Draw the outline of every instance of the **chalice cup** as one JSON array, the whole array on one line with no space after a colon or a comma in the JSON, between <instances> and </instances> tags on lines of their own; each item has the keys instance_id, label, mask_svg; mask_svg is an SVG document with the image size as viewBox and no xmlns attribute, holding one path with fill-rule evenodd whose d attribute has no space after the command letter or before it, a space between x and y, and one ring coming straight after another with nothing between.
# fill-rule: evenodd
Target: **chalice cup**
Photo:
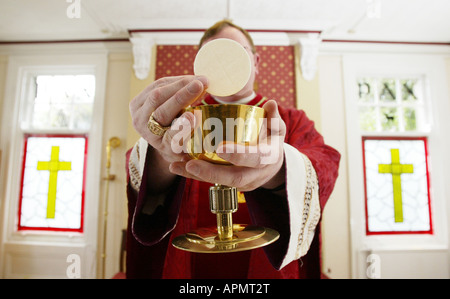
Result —
<instances>
[{"instance_id":1,"label":"chalice cup","mask_svg":"<svg viewBox=\"0 0 450 299\"><path fill-rule=\"evenodd\" d=\"M216 149L221 142L254 146L258 144L260 134L265 118L265 110L255 106L231 104L220 104L216 105L207 105L187 108L186 110L193 113L196 121L190 138L187 143L187 151L193 159L199 159L218 164L230 165L231 164L217 155ZM207 253L235 252L258 248L271 244L279 238L279 233L270 228L240 224L233 224L232 214L238 210L238 193L235 187L216 184L209 189L209 200L211 213L216 214L217 222L217 228L199 228L180 236L175 237L172 242L173 246L179 249L194 252Z\"/></svg>"}]
</instances>

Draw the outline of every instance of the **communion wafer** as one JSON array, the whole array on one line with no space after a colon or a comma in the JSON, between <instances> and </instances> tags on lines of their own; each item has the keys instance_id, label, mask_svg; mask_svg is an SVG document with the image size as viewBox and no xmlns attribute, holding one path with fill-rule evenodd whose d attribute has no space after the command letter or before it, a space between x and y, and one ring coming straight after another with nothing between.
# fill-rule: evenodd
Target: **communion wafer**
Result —
<instances>
[{"instance_id":1,"label":"communion wafer","mask_svg":"<svg viewBox=\"0 0 450 299\"><path fill-rule=\"evenodd\" d=\"M232 95L240 91L247 83L250 77L251 71L251 60L249 55L243 46L237 42L231 39L220 38L211 41L203 45L198 52L194 61L194 71L195 75L200 75L208 78L209 84L207 92L216 96L227 96Z\"/></svg>"}]
</instances>

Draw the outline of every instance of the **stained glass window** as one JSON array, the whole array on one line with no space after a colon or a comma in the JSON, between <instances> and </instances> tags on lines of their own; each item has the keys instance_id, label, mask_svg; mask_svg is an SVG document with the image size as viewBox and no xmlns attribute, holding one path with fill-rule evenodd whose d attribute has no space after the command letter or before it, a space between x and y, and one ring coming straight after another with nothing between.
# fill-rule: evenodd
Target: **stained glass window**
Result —
<instances>
[{"instance_id":1,"label":"stained glass window","mask_svg":"<svg viewBox=\"0 0 450 299\"><path fill-rule=\"evenodd\" d=\"M427 155L427 138L386 138L364 137L363 144L366 208L366 234L413 233L432 233L432 226L429 187L429 179Z\"/></svg>"},{"instance_id":2,"label":"stained glass window","mask_svg":"<svg viewBox=\"0 0 450 299\"><path fill-rule=\"evenodd\" d=\"M75 231L82 231L83 224L84 184L84 176L86 159L87 143L87 136L27 135L25 139L22 185L19 206L19 230L29 229Z\"/></svg>"},{"instance_id":3,"label":"stained glass window","mask_svg":"<svg viewBox=\"0 0 450 299\"><path fill-rule=\"evenodd\" d=\"M18 230L70 231L83 232L85 166L87 157L87 142L92 119L95 94L95 76L88 74L66 75L46 75L32 76L28 92L29 96L22 121L22 128L24 136L24 146L18 217Z\"/></svg>"},{"instance_id":4,"label":"stained glass window","mask_svg":"<svg viewBox=\"0 0 450 299\"><path fill-rule=\"evenodd\" d=\"M423 81L419 78L409 78L405 79L399 78L384 78L362 77L357 80L358 91L359 125L362 132L401 132L422 131L426 130L427 124L426 113L424 107L424 102Z\"/></svg>"}]
</instances>

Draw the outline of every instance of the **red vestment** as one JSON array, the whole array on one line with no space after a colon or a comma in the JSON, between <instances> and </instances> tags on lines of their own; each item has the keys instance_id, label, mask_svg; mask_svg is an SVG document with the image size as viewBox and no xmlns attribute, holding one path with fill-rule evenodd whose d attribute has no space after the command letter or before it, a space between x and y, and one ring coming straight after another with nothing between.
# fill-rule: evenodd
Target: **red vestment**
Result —
<instances>
[{"instance_id":1,"label":"red vestment","mask_svg":"<svg viewBox=\"0 0 450 299\"><path fill-rule=\"evenodd\" d=\"M268 190L260 188L250 192L245 192L246 203L240 204L237 212L233 214L233 222L269 227L280 232L280 238L272 244L260 249L235 253L211 254L191 253L177 249L170 244L173 238L200 227L216 226L216 216L209 211L208 189L211 184L190 179L178 177L174 183L162 206L158 206L152 216L142 213L145 199L147 195L147 174L152 168L151 161L146 161L139 192L135 191L128 182L128 208L129 214L127 238L127 278L299 278L320 278L320 222L317 226L313 241L307 254L300 259L292 262L277 271L287 251L290 232L289 206L286 198L277 197ZM340 154L334 149L326 145L322 137L314 128L314 124L303 111L279 107L279 112L287 127L286 142L308 157L314 167L318 178L320 207L322 211L333 189L338 173ZM249 104L254 105L263 99L258 94ZM205 101L209 104L216 103L209 95ZM130 150L126 158L129 159Z\"/></svg>"}]
</instances>

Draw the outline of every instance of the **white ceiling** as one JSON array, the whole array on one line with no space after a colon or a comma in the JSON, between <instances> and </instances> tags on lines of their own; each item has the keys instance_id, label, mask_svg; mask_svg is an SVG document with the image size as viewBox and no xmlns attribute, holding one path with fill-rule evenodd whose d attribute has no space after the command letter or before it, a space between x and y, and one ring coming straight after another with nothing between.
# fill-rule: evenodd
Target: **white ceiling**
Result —
<instances>
[{"instance_id":1,"label":"white ceiling","mask_svg":"<svg viewBox=\"0 0 450 299\"><path fill-rule=\"evenodd\" d=\"M205 29L220 19L229 18L246 29L279 30L307 30L322 31L322 39L370 40L450 43L450 0L444 0L226 0L0 0L0 41L72 40L93 39L128 38L130 29ZM71 19L67 15L68 8L76 8L77 3L81 4L80 17ZM373 7L380 13L373 18L366 17Z\"/></svg>"}]
</instances>

